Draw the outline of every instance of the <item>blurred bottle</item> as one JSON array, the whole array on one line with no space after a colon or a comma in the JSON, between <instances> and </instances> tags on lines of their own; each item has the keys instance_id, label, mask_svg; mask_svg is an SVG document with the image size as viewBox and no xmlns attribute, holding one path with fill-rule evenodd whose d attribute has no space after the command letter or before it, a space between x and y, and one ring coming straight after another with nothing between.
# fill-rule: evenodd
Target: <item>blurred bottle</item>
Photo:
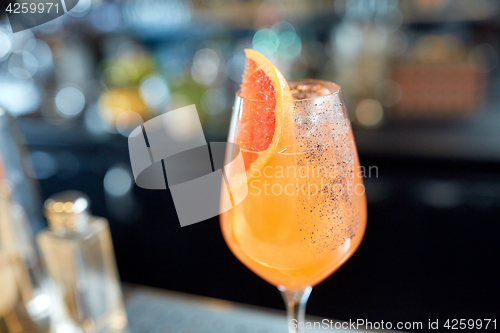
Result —
<instances>
[{"instance_id":1,"label":"blurred bottle","mask_svg":"<svg viewBox=\"0 0 500 333\"><path fill-rule=\"evenodd\" d=\"M51 300L41 285L42 271L37 261L36 254L33 244L30 240L32 234L26 220L26 216L21 207L10 200L10 188L5 181L0 181L0 305L0 333L29 332L48 332L50 323L49 319Z\"/></svg>"},{"instance_id":2,"label":"blurred bottle","mask_svg":"<svg viewBox=\"0 0 500 333\"><path fill-rule=\"evenodd\" d=\"M44 275L36 248L30 222L36 222L36 194L24 170L27 160L24 155L24 151L15 122L7 113L0 108L0 333L31 332L37 333L44 332L49 332L52 303L46 284L46 280Z\"/></svg>"},{"instance_id":3,"label":"blurred bottle","mask_svg":"<svg viewBox=\"0 0 500 333\"><path fill-rule=\"evenodd\" d=\"M38 195L38 184L35 178L27 176L36 174L35 173L31 164L22 134L15 118L14 118L0 106L0 163L3 167L0 173L0 179L6 179L11 187L11 199L15 202L22 206L32 230L35 234L43 228L45 224L41 210L41 202Z\"/></svg>"},{"instance_id":4,"label":"blurred bottle","mask_svg":"<svg viewBox=\"0 0 500 333\"><path fill-rule=\"evenodd\" d=\"M38 239L44 261L50 276L56 283L58 296L63 304L65 318L57 324L64 327L64 332L121 332L127 325L127 319L123 303L109 227L107 219L90 216L89 209L89 200L84 194L76 191L66 191L51 197L45 203L45 212L50 227L39 234Z\"/></svg>"}]
</instances>

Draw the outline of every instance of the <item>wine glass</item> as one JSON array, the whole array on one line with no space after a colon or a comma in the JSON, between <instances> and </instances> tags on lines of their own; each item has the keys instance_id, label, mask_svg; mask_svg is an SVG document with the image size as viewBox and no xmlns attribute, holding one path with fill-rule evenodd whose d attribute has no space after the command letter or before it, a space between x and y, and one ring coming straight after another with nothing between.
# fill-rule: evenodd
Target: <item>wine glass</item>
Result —
<instances>
[{"instance_id":1,"label":"wine glass","mask_svg":"<svg viewBox=\"0 0 500 333\"><path fill-rule=\"evenodd\" d=\"M357 249L363 237L366 225L366 202L361 170L350 123L347 114L340 87L335 83L313 79L289 82L294 99L284 106L292 109L289 128L280 130L280 144L263 151L254 151L240 147L245 163L246 183L241 182L242 170L225 170L230 183L246 186L247 195L243 201L227 212L221 214L220 223L223 236L229 248L238 259L261 278L278 287L285 302L290 333L301 332L304 325L305 304L313 287L336 271ZM237 91L229 134L228 142L238 143L245 112L257 112L266 109L272 101L261 101L245 99ZM228 157L233 154L234 145L228 145ZM230 188L234 191L235 185Z\"/></svg>"}]
</instances>

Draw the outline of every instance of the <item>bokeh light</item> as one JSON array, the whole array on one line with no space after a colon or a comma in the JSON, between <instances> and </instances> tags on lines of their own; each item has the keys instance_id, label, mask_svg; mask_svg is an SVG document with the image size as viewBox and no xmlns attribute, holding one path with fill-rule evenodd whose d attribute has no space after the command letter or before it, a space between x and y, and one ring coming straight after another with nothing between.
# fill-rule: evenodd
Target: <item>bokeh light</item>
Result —
<instances>
[{"instance_id":1,"label":"bokeh light","mask_svg":"<svg viewBox=\"0 0 500 333\"><path fill-rule=\"evenodd\" d=\"M361 50L363 43L363 36L361 28L357 25L350 23L344 23L333 31L332 35L333 41L334 53L344 59L350 60L354 58L358 55Z\"/></svg>"},{"instance_id":2,"label":"bokeh light","mask_svg":"<svg viewBox=\"0 0 500 333\"><path fill-rule=\"evenodd\" d=\"M291 23L282 21L272 26L278 31L279 45L278 49L278 53L281 58L289 60L293 60L299 57L301 53L302 49L302 41L300 37L297 33L295 28Z\"/></svg>"},{"instance_id":3,"label":"bokeh light","mask_svg":"<svg viewBox=\"0 0 500 333\"><path fill-rule=\"evenodd\" d=\"M14 115L21 115L29 113L36 110L42 102L42 93L39 87L34 83L32 79L20 79L13 77L7 77L5 78L0 78L0 104L7 109Z\"/></svg>"},{"instance_id":4,"label":"bokeh light","mask_svg":"<svg viewBox=\"0 0 500 333\"><path fill-rule=\"evenodd\" d=\"M102 66L101 79L108 87L128 87L138 85L143 78L154 73L155 71L155 62L152 56L151 56L144 50L142 46L132 41L127 40L122 42L109 51L111 53L109 58L104 61Z\"/></svg>"},{"instance_id":5,"label":"bokeh light","mask_svg":"<svg viewBox=\"0 0 500 333\"><path fill-rule=\"evenodd\" d=\"M10 55L11 51L11 43L10 39L7 34L7 33L2 30L0 30L0 61L4 60Z\"/></svg>"},{"instance_id":6,"label":"bokeh light","mask_svg":"<svg viewBox=\"0 0 500 333\"><path fill-rule=\"evenodd\" d=\"M300 56L302 49L302 42L295 29L291 23L283 21L276 23L270 28L262 28L256 31L252 39L252 44L251 48L255 49L274 62L282 60L294 60Z\"/></svg>"},{"instance_id":7,"label":"bokeh light","mask_svg":"<svg viewBox=\"0 0 500 333\"><path fill-rule=\"evenodd\" d=\"M29 158L33 167L34 174L32 174L30 168L28 168L29 175L33 178L42 179L47 179L53 176L57 173L58 167L57 159L51 154L43 151L35 151L29 154Z\"/></svg>"},{"instance_id":8,"label":"bokeh light","mask_svg":"<svg viewBox=\"0 0 500 333\"><path fill-rule=\"evenodd\" d=\"M73 87L65 87L56 92L55 103L56 108L63 116L72 117L77 115L84 109L85 105L85 98L84 94L80 90Z\"/></svg>"},{"instance_id":9,"label":"bokeh light","mask_svg":"<svg viewBox=\"0 0 500 333\"><path fill-rule=\"evenodd\" d=\"M114 132L117 130L118 120L119 119L121 128L126 128L130 118L126 115L132 115L129 112L137 113L141 119L149 119L154 115L141 97L137 88L114 88L103 92L98 101L98 112L100 117L106 124L105 129L109 130L108 125L112 126L110 132ZM127 114L122 117L119 116L123 113ZM136 124L132 120L130 124Z\"/></svg>"},{"instance_id":10,"label":"bokeh light","mask_svg":"<svg viewBox=\"0 0 500 333\"><path fill-rule=\"evenodd\" d=\"M220 89L210 89L205 91L202 96L200 102L202 108L205 113L212 115L216 115L221 113L226 110L227 102L225 95Z\"/></svg>"},{"instance_id":11,"label":"bokeh light","mask_svg":"<svg viewBox=\"0 0 500 333\"><path fill-rule=\"evenodd\" d=\"M374 127L380 124L382 120L383 116L383 109L380 103L373 99L366 99L361 101L358 105L356 109L356 120L362 125L366 127Z\"/></svg>"},{"instance_id":12,"label":"bokeh light","mask_svg":"<svg viewBox=\"0 0 500 333\"><path fill-rule=\"evenodd\" d=\"M112 196L122 196L126 194L131 190L133 183L132 176L129 169L119 163L109 168L105 175L103 183L105 192Z\"/></svg>"},{"instance_id":13,"label":"bokeh light","mask_svg":"<svg viewBox=\"0 0 500 333\"><path fill-rule=\"evenodd\" d=\"M268 28L264 28L257 31L254 36L252 42L252 48L261 53L265 56L271 60L275 60L276 57L275 54L278 49L279 45L279 37L276 31Z\"/></svg>"},{"instance_id":14,"label":"bokeh light","mask_svg":"<svg viewBox=\"0 0 500 333\"><path fill-rule=\"evenodd\" d=\"M11 51L13 52L22 50L28 41L32 40L35 38L33 33L32 31L28 29L29 30L25 30L15 33L16 34L8 32L7 31L7 35L10 39L11 43Z\"/></svg>"},{"instance_id":15,"label":"bokeh light","mask_svg":"<svg viewBox=\"0 0 500 333\"><path fill-rule=\"evenodd\" d=\"M170 91L167 83L165 79L159 75L153 75L144 78L141 82L139 86L139 92L141 97L148 106L155 109L159 109L169 103L170 99Z\"/></svg>"},{"instance_id":16,"label":"bokeh light","mask_svg":"<svg viewBox=\"0 0 500 333\"><path fill-rule=\"evenodd\" d=\"M94 7L89 15L90 21L93 28L102 33L107 33L112 32L118 30L121 26L123 21L121 8L119 4L113 3L103 3Z\"/></svg>"},{"instance_id":17,"label":"bokeh light","mask_svg":"<svg viewBox=\"0 0 500 333\"><path fill-rule=\"evenodd\" d=\"M193 79L197 82L204 85L209 85L213 83L217 78L218 70L221 62L218 54L212 49L208 48L204 48L196 52L193 61L191 72Z\"/></svg>"},{"instance_id":18,"label":"bokeh light","mask_svg":"<svg viewBox=\"0 0 500 333\"><path fill-rule=\"evenodd\" d=\"M127 138L135 128L143 123L143 119L137 112L131 111L126 111L119 114L116 120L116 128L119 133Z\"/></svg>"},{"instance_id":19,"label":"bokeh light","mask_svg":"<svg viewBox=\"0 0 500 333\"><path fill-rule=\"evenodd\" d=\"M24 51L28 52L36 59L38 71L43 71L50 70L53 66L53 58L52 51L49 45L44 41L40 39L32 39L27 41L24 47Z\"/></svg>"},{"instance_id":20,"label":"bokeh light","mask_svg":"<svg viewBox=\"0 0 500 333\"><path fill-rule=\"evenodd\" d=\"M236 54L229 60L226 66L226 71L229 78L233 81L239 83L241 83L244 70L245 62L245 57L244 55Z\"/></svg>"},{"instance_id":21,"label":"bokeh light","mask_svg":"<svg viewBox=\"0 0 500 333\"><path fill-rule=\"evenodd\" d=\"M109 133L117 133L116 129L109 122L103 121L99 113L98 108L98 103L94 103L89 106L84 114L84 123L86 128L92 135L97 136L103 136Z\"/></svg>"},{"instance_id":22,"label":"bokeh light","mask_svg":"<svg viewBox=\"0 0 500 333\"><path fill-rule=\"evenodd\" d=\"M38 63L35 57L31 53L24 51L15 51L11 56L8 63L9 72L16 77L20 79L30 79L37 72L38 68Z\"/></svg>"}]
</instances>

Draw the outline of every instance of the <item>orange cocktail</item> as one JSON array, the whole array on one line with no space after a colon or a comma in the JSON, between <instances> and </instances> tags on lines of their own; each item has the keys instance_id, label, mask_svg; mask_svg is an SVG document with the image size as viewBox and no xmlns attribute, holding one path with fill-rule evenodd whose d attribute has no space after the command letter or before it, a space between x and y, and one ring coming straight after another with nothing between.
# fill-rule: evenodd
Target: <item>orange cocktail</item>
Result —
<instances>
[{"instance_id":1,"label":"orange cocktail","mask_svg":"<svg viewBox=\"0 0 500 333\"><path fill-rule=\"evenodd\" d=\"M304 305L311 288L334 272L353 254L361 242L366 227L366 206L364 189L354 140L339 86L330 82L318 80L306 80L288 83L274 66L256 51L246 49L247 59L242 88L237 94L228 142L235 142L241 148L245 164L245 170L229 170L227 176L232 184L231 191L247 187L248 193L246 198L232 209L221 215L221 227L224 238L230 249L241 262L268 282L280 288L288 306L289 319L301 320L300 304ZM298 332L297 328L290 328L290 332Z\"/></svg>"}]
</instances>

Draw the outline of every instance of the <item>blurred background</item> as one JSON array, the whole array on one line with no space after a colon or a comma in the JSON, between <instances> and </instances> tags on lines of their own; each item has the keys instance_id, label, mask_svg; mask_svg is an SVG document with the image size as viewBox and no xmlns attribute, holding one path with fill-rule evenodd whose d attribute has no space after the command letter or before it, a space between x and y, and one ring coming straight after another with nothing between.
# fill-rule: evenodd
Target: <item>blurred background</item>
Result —
<instances>
[{"instance_id":1,"label":"blurred background","mask_svg":"<svg viewBox=\"0 0 500 333\"><path fill-rule=\"evenodd\" d=\"M81 0L76 7L64 16L36 28L12 34L6 15L0 18L0 105L18 118L33 167L32 178L38 181L43 199L62 190L77 189L90 195L93 214L109 218L119 271L122 281L283 310L283 303L277 290L252 273L230 253L221 235L217 218L181 229L169 191L142 190L133 184L126 137L139 124L159 114L195 103L208 141L226 141L234 94L240 85L244 64L243 48L254 48L270 58L287 78L320 78L341 84L362 162L365 167L369 217L366 235L356 254L328 279L316 287L308 304L308 314L344 320L360 318L391 321L461 318L494 318L499 315L500 240L500 3L496 0L343 0L327 1L141 0ZM44 227L44 222L32 222L36 232Z\"/></svg>"}]
</instances>

